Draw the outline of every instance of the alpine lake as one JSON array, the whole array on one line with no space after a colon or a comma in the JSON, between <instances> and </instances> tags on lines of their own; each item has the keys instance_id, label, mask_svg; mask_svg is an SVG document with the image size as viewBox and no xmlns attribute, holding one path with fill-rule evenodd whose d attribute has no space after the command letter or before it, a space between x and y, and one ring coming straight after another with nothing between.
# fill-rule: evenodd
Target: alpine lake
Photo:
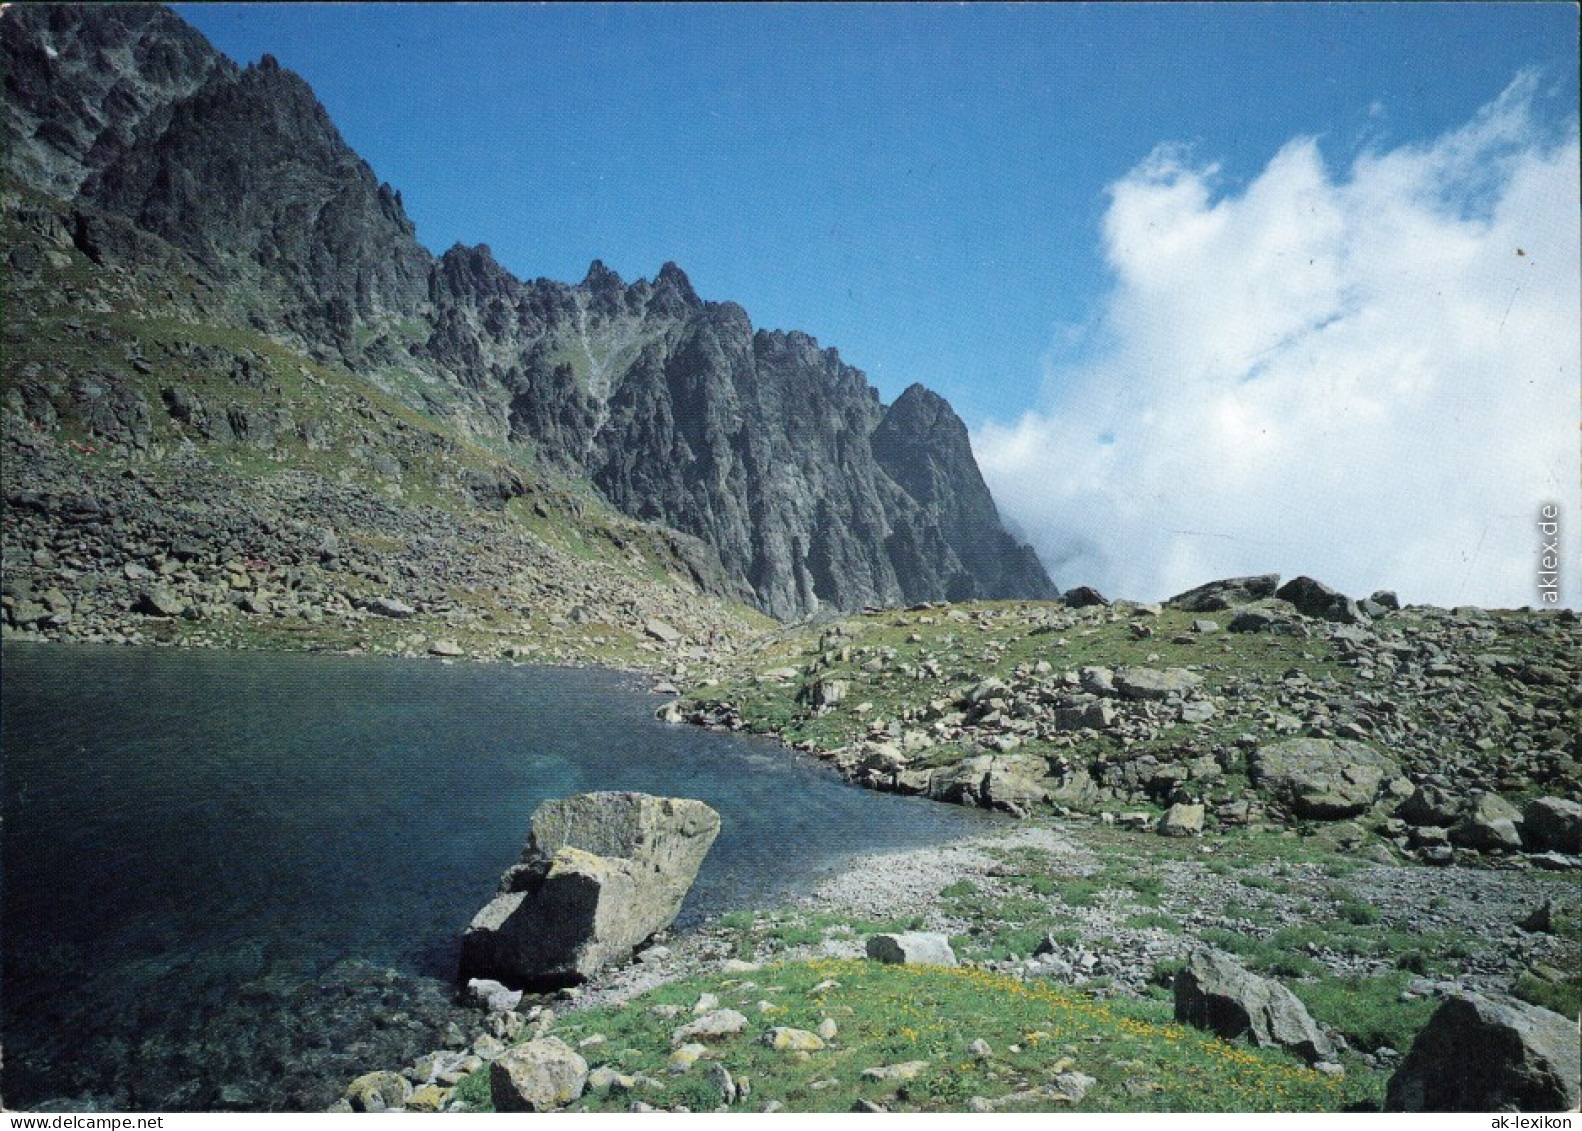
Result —
<instances>
[{"instance_id":1,"label":"alpine lake","mask_svg":"<svg viewBox=\"0 0 1582 1131\"><path fill-rule=\"evenodd\" d=\"M868 853L937 843L984 829L982 812L860 790L775 742L660 723L644 679L613 672L348 656L21 644L4 646L0 738L4 798L3 969L4 1103L16 1110L321 1110L356 1073L400 1065L440 1044L446 1025L477 1022L456 1004L455 973L460 934L522 848L532 811L543 800L598 789L700 798L721 813L723 828L683 908L677 931L733 909L772 906Z\"/></svg>"}]
</instances>

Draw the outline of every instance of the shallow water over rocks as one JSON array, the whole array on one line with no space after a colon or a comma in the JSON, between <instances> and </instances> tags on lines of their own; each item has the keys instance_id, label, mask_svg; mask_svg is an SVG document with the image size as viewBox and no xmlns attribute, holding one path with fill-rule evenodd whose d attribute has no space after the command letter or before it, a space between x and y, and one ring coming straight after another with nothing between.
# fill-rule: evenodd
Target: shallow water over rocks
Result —
<instances>
[{"instance_id":1,"label":"shallow water over rocks","mask_svg":"<svg viewBox=\"0 0 1582 1131\"><path fill-rule=\"evenodd\" d=\"M444 1043L459 933L520 849L532 810L544 798L601 788L699 797L721 812L724 827L683 910L681 924L805 888L857 853L932 843L982 830L989 817L968 810L857 790L774 743L658 724L641 683L615 673L329 656L6 645L0 742L4 773L4 1092L7 1105L24 1108L67 1097L71 1105L145 1109L322 1108L357 1071L394 1065Z\"/></svg>"}]
</instances>

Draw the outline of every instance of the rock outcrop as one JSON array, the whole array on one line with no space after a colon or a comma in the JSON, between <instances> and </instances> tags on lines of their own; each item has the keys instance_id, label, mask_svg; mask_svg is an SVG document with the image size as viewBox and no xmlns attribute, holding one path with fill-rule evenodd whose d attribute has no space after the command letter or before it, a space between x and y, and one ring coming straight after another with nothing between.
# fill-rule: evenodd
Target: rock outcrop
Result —
<instances>
[{"instance_id":1,"label":"rock outcrop","mask_svg":"<svg viewBox=\"0 0 1582 1131\"><path fill-rule=\"evenodd\" d=\"M721 825L718 813L700 801L605 791L545 802L533 815L531 834L520 863L503 874L499 894L477 914L461 940L461 979L491 978L518 988L578 984L609 963L626 959L637 946L672 923Z\"/></svg>"},{"instance_id":2,"label":"rock outcrop","mask_svg":"<svg viewBox=\"0 0 1582 1131\"><path fill-rule=\"evenodd\" d=\"M1192 612L1210 612L1224 610L1273 597L1279 585L1279 574L1269 574L1212 581L1172 597L1167 603L1173 607Z\"/></svg>"},{"instance_id":3,"label":"rock outcrop","mask_svg":"<svg viewBox=\"0 0 1582 1131\"><path fill-rule=\"evenodd\" d=\"M1576 1023L1550 1010L1513 1001L1498 1001L1468 992L1449 997L1419 1033L1403 1063L1387 1085L1386 1111L1459 1112L1515 1111L1533 1113L1574 1110L1579 1102L1579 1076L1582 1054Z\"/></svg>"},{"instance_id":4,"label":"rock outcrop","mask_svg":"<svg viewBox=\"0 0 1582 1131\"><path fill-rule=\"evenodd\" d=\"M1331 1060L1335 1054L1334 1046L1313 1021L1300 1001L1283 984L1252 974L1227 956L1212 950L1193 952L1184 968L1177 973L1173 986L1176 1020L1204 1029L1231 1040L1244 1038L1257 1047L1282 1047L1312 1062Z\"/></svg>"}]
</instances>

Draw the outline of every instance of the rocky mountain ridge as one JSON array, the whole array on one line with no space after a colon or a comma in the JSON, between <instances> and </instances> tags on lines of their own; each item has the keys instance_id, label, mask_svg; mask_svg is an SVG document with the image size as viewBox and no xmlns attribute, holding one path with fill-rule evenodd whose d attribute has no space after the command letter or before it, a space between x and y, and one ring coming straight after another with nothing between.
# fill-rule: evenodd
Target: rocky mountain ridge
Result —
<instances>
[{"instance_id":1,"label":"rocky mountain ridge","mask_svg":"<svg viewBox=\"0 0 1582 1131\"><path fill-rule=\"evenodd\" d=\"M521 465L540 464L589 481L622 512L702 538L763 610L782 618L922 600L1057 595L1034 553L1005 533L954 412L938 397L912 390L887 411L861 374L805 334L758 330L736 304L701 301L680 268L667 263L654 279L627 284L596 260L581 284L517 280L483 247L456 247L435 259L420 245L400 199L345 143L306 83L269 58L238 68L164 8L40 5L8 11L0 22L7 85L2 128L13 182L65 203L63 256L75 249L121 280L136 301L187 318L261 332L314 360L339 366Z\"/></svg>"}]
</instances>

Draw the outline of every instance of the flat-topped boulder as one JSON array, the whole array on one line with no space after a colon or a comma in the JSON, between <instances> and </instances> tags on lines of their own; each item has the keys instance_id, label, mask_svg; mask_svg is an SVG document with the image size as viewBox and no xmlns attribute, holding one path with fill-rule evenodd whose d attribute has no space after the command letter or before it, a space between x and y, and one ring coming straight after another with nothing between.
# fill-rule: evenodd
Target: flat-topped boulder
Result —
<instances>
[{"instance_id":1,"label":"flat-topped boulder","mask_svg":"<svg viewBox=\"0 0 1582 1131\"><path fill-rule=\"evenodd\" d=\"M1280 574L1268 574L1217 580L1206 583L1170 598L1166 603L1170 607L1190 612L1213 612L1251 603L1274 596L1280 581Z\"/></svg>"},{"instance_id":2,"label":"flat-topped boulder","mask_svg":"<svg viewBox=\"0 0 1582 1131\"><path fill-rule=\"evenodd\" d=\"M540 988L580 983L607 964L628 959L636 947L672 923L721 825L718 813L700 801L622 792L598 792L545 802L533 815L531 833L520 862L504 872L498 893L474 918L462 939L460 978L491 978L512 986Z\"/></svg>"}]
</instances>

